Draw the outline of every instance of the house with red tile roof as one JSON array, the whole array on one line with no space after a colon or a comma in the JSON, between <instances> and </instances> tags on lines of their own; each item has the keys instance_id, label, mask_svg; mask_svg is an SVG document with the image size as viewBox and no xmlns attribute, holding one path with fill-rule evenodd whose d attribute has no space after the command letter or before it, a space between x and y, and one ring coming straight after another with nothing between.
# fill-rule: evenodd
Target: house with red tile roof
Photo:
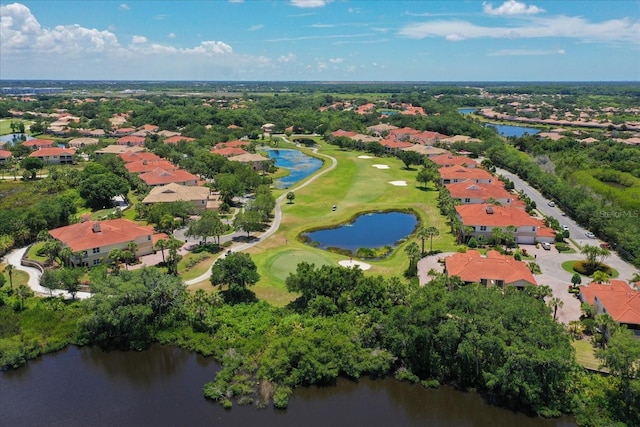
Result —
<instances>
[{"instance_id":1,"label":"house with red tile roof","mask_svg":"<svg viewBox=\"0 0 640 427\"><path fill-rule=\"evenodd\" d=\"M384 123L380 123L380 124L369 126L367 127L367 131L376 136L380 136L387 133L391 131L391 130L398 129L398 127L396 126Z\"/></svg>"},{"instance_id":2,"label":"house with red tile roof","mask_svg":"<svg viewBox=\"0 0 640 427\"><path fill-rule=\"evenodd\" d=\"M390 139L403 140L408 140L414 135L421 133L421 132L415 129L408 127L398 128L390 130L387 137Z\"/></svg>"},{"instance_id":3,"label":"house with red tile roof","mask_svg":"<svg viewBox=\"0 0 640 427\"><path fill-rule=\"evenodd\" d=\"M461 166L469 168L474 168L478 165L476 161L465 156L458 156L451 154L444 154L436 156L431 157L429 158L439 167L446 167Z\"/></svg>"},{"instance_id":4,"label":"house with red tile roof","mask_svg":"<svg viewBox=\"0 0 640 427\"><path fill-rule=\"evenodd\" d=\"M582 285L580 287L579 299L594 306L596 314L604 313L608 314L617 322L626 326L640 336L640 293L623 280L613 279L606 283L597 283L593 282L586 286Z\"/></svg>"},{"instance_id":5,"label":"house with red tile roof","mask_svg":"<svg viewBox=\"0 0 640 427\"><path fill-rule=\"evenodd\" d=\"M45 164L70 164L74 163L74 155L77 149L73 148L51 147L49 148L43 148L33 152L28 156L42 159Z\"/></svg>"},{"instance_id":6,"label":"house with red tile roof","mask_svg":"<svg viewBox=\"0 0 640 427\"><path fill-rule=\"evenodd\" d=\"M117 142L118 145L124 145L130 147L134 146L139 147L144 147L145 143L145 137L141 136L132 135L128 135L118 139Z\"/></svg>"},{"instance_id":7,"label":"house with red tile roof","mask_svg":"<svg viewBox=\"0 0 640 427\"><path fill-rule=\"evenodd\" d=\"M490 199L503 206L510 206L514 199L514 195L507 191L501 183L497 182L490 184L481 184L469 181L463 181L457 183L447 184L446 186L452 198L459 200L461 204L478 204L485 203Z\"/></svg>"},{"instance_id":8,"label":"house with red tile roof","mask_svg":"<svg viewBox=\"0 0 640 427\"><path fill-rule=\"evenodd\" d=\"M492 174L481 168L471 168L460 166L452 166L450 167L442 167L437 171L440 175L440 180L441 184L448 184L465 181L469 181L477 183L490 184L495 182L495 178Z\"/></svg>"},{"instance_id":9,"label":"house with red tile roof","mask_svg":"<svg viewBox=\"0 0 640 427\"><path fill-rule=\"evenodd\" d=\"M156 133L159 129L159 127L155 125L149 124L144 124L141 129L142 130L148 133Z\"/></svg>"},{"instance_id":10,"label":"house with red tile roof","mask_svg":"<svg viewBox=\"0 0 640 427\"><path fill-rule=\"evenodd\" d=\"M427 145L432 145L445 139L449 136L436 132L428 131L422 131L424 132L417 133L410 136L410 140L416 143Z\"/></svg>"},{"instance_id":11,"label":"house with red tile roof","mask_svg":"<svg viewBox=\"0 0 640 427\"><path fill-rule=\"evenodd\" d=\"M198 185L199 179L198 177L182 169L177 169L169 171L159 168L157 168L152 171L141 174L139 176L148 186L158 186L173 183L195 186Z\"/></svg>"},{"instance_id":12,"label":"house with red tile roof","mask_svg":"<svg viewBox=\"0 0 640 427\"><path fill-rule=\"evenodd\" d=\"M166 144L177 144L183 141L186 142L192 142L196 140L197 139L189 137L178 135L176 136L168 137L162 141Z\"/></svg>"},{"instance_id":13,"label":"house with red tile roof","mask_svg":"<svg viewBox=\"0 0 640 427\"><path fill-rule=\"evenodd\" d=\"M65 247L69 247L72 251L80 255L72 258L72 264L77 267L90 267L98 265L108 260L108 255L111 250L116 249L126 250L128 243L133 242L137 245L136 256L148 255L153 252L154 230L152 226L143 226L126 219L115 219L103 221L86 221L50 230L49 234L55 239L59 240Z\"/></svg>"},{"instance_id":14,"label":"house with red tile roof","mask_svg":"<svg viewBox=\"0 0 640 427\"><path fill-rule=\"evenodd\" d=\"M104 154L108 154L121 155L128 152L133 153L141 152L145 150L143 147L131 147L116 145L108 145L108 146L98 150L96 150L94 154L97 156L100 156Z\"/></svg>"},{"instance_id":15,"label":"house with red tile roof","mask_svg":"<svg viewBox=\"0 0 640 427\"><path fill-rule=\"evenodd\" d=\"M250 146L251 142L247 140L233 140L235 141L230 141L217 143L213 148L218 149L228 147L236 147L245 148Z\"/></svg>"},{"instance_id":16,"label":"house with red tile roof","mask_svg":"<svg viewBox=\"0 0 640 427\"><path fill-rule=\"evenodd\" d=\"M209 151L211 152L209 153L216 154L226 157L229 157L246 154L250 154L247 151L239 147L223 147L221 148L215 148Z\"/></svg>"},{"instance_id":17,"label":"house with red tile roof","mask_svg":"<svg viewBox=\"0 0 640 427\"><path fill-rule=\"evenodd\" d=\"M494 250L487 251L486 257L481 256L480 252L476 250L468 250L465 252L452 255L445 258L445 273L450 276L458 276L466 283L479 283L485 286L497 286L501 288L508 286L513 286L521 289L527 286L538 284L528 267L524 262L515 260L512 256L503 255Z\"/></svg>"},{"instance_id":18,"label":"house with red tile roof","mask_svg":"<svg viewBox=\"0 0 640 427\"><path fill-rule=\"evenodd\" d=\"M351 138L358 134L355 132L342 130L342 128L331 133L332 136L337 137L346 137Z\"/></svg>"},{"instance_id":19,"label":"house with red tile roof","mask_svg":"<svg viewBox=\"0 0 640 427\"><path fill-rule=\"evenodd\" d=\"M370 113L374 111L376 107L376 105L372 103L367 103L356 108L355 112L358 114L365 114Z\"/></svg>"},{"instance_id":20,"label":"house with red tile roof","mask_svg":"<svg viewBox=\"0 0 640 427\"><path fill-rule=\"evenodd\" d=\"M133 162L129 162L125 164L125 168L132 173L139 174L153 171L154 169L161 168L168 171L173 171L179 168L170 162L161 158L160 160L141 160Z\"/></svg>"},{"instance_id":21,"label":"house with red tile roof","mask_svg":"<svg viewBox=\"0 0 640 427\"><path fill-rule=\"evenodd\" d=\"M190 202L197 208L202 210L207 209L214 209L218 208L221 202L221 198L219 193L212 193L210 189L206 187L194 186L188 186L173 183L162 186L154 187L147 196L143 199L142 203L146 204L165 203L170 203L180 201L186 201Z\"/></svg>"},{"instance_id":22,"label":"house with red tile roof","mask_svg":"<svg viewBox=\"0 0 640 427\"><path fill-rule=\"evenodd\" d=\"M49 148L53 146L53 142L52 140L40 139L30 139L32 140L24 141L22 144L25 146L36 150L44 148Z\"/></svg>"},{"instance_id":23,"label":"house with red tile roof","mask_svg":"<svg viewBox=\"0 0 640 427\"><path fill-rule=\"evenodd\" d=\"M117 128L112 131L112 136L117 137L119 137L133 134L138 129L127 127L129 128Z\"/></svg>"},{"instance_id":24,"label":"house with red tile roof","mask_svg":"<svg viewBox=\"0 0 640 427\"><path fill-rule=\"evenodd\" d=\"M249 164L255 170L263 170L267 166L271 159L263 156L259 154L252 153L242 154L243 155L232 156L228 158L230 161L234 161Z\"/></svg>"},{"instance_id":25,"label":"house with red tile roof","mask_svg":"<svg viewBox=\"0 0 640 427\"><path fill-rule=\"evenodd\" d=\"M414 145L413 143L399 140L391 139L385 139L378 142L384 147L386 153L391 153L395 154L398 150L402 150L410 147Z\"/></svg>"},{"instance_id":26,"label":"house with red tile roof","mask_svg":"<svg viewBox=\"0 0 640 427\"><path fill-rule=\"evenodd\" d=\"M518 244L533 244L537 241L540 242L545 241L551 243L554 241L553 236L549 236L542 221L531 216L523 210L511 207L507 207L495 206L487 204L467 204L455 206L456 214L463 226L463 235L465 240L472 237L477 238L482 236L488 240L492 237L492 232L494 228L500 228L506 233L508 227L512 226L516 228L514 236Z\"/></svg>"},{"instance_id":27,"label":"house with red tile roof","mask_svg":"<svg viewBox=\"0 0 640 427\"><path fill-rule=\"evenodd\" d=\"M0 164L7 163L9 162L12 156L12 152L10 151L4 150L0 150Z\"/></svg>"},{"instance_id":28,"label":"house with red tile roof","mask_svg":"<svg viewBox=\"0 0 640 427\"><path fill-rule=\"evenodd\" d=\"M165 159L155 154L150 152L138 151L133 151L129 150L118 154L118 155L125 163L129 163L141 161L155 162L160 161Z\"/></svg>"}]
</instances>

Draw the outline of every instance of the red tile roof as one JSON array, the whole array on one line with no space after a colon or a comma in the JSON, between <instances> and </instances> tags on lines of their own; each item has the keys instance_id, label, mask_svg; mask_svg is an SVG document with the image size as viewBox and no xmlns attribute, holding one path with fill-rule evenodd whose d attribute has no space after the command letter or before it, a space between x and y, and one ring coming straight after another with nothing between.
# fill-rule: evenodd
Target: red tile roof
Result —
<instances>
[{"instance_id":1,"label":"red tile roof","mask_svg":"<svg viewBox=\"0 0 640 427\"><path fill-rule=\"evenodd\" d=\"M165 170L171 171L179 168L170 162L162 159L157 161L151 160L143 160L132 162L126 163L125 167L129 172L138 174L152 171L157 168L161 168Z\"/></svg>"},{"instance_id":2,"label":"red tile roof","mask_svg":"<svg viewBox=\"0 0 640 427\"><path fill-rule=\"evenodd\" d=\"M225 147L221 148L217 148L210 151L213 154L217 154L226 157L236 156L237 155L247 154L249 153L245 150L239 147Z\"/></svg>"},{"instance_id":3,"label":"red tile roof","mask_svg":"<svg viewBox=\"0 0 640 427\"><path fill-rule=\"evenodd\" d=\"M479 226L506 227L512 225L516 227L527 226L532 226L541 227L541 221L532 217L524 211L516 208L508 207L493 206L486 204L467 204L454 207L465 226Z\"/></svg>"},{"instance_id":4,"label":"red tile roof","mask_svg":"<svg viewBox=\"0 0 640 427\"><path fill-rule=\"evenodd\" d=\"M380 140L379 142L381 145L387 148L394 149L398 149L407 148L412 146L415 144L408 142L391 139Z\"/></svg>"},{"instance_id":5,"label":"red tile roof","mask_svg":"<svg viewBox=\"0 0 640 427\"><path fill-rule=\"evenodd\" d=\"M168 138L167 138L162 142L169 144L177 144L182 141L189 142L195 141L197 139L193 138L184 136L173 136Z\"/></svg>"},{"instance_id":6,"label":"red tile roof","mask_svg":"<svg viewBox=\"0 0 640 427\"><path fill-rule=\"evenodd\" d=\"M29 157L43 157L58 156L65 155L70 156L74 154L76 150L73 148L51 147L47 148L43 148L34 152L29 155Z\"/></svg>"},{"instance_id":7,"label":"red tile roof","mask_svg":"<svg viewBox=\"0 0 640 427\"><path fill-rule=\"evenodd\" d=\"M339 137L352 137L358 134L355 132L342 130L342 128L331 133L332 136Z\"/></svg>"},{"instance_id":8,"label":"red tile roof","mask_svg":"<svg viewBox=\"0 0 640 427\"><path fill-rule=\"evenodd\" d=\"M480 168L469 168L461 166L452 166L450 167L441 167L438 171L442 179L447 179L451 180L455 179L462 180L468 179L473 180L489 180L494 181L495 177L485 170Z\"/></svg>"},{"instance_id":9,"label":"red tile roof","mask_svg":"<svg viewBox=\"0 0 640 427\"><path fill-rule=\"evenodd\" d=\"M12 152L10 151L4 150L0 150L0 158L6 159L12 156Z\"/></svg>"},{"instance_id":10,"label":"red tile roof","mask_svg":"<svg viewBox=\"0 0 640 427\"><path fill-rule=\"evenodd\" d=\"M217 143L213 148L218 149L228 147L245 147L251 145L250 141L242 140L236 140L232 141L224 142Z\"/></svg>"},{"instance_id":11,"label":"red tile roof","mask_svg":"<svg viewBox=\"0 0 640 427\"><path fill-rule=\"evenodd\" d=\"M150 152L134 152L129 151L119 154L119 157L126 163L141 161L145 160L148 161L160 161L164 159L159 156Z\"/></svg>"},{"instance_id":12,"label":"red tile roof","mask_svg":"<svg viewBox=\"0 0 640 427\"><path fill-rule=\"evenodd\" d=\"M145 142L145 138L141 136L128 135L120 138L116 141L118 145L139 146L144 146Z\"/></svg>"},{"instance_id":13,"label":"red tile roof","mask_svg":"<svg viewBox=\"0 0 640 427\"><path fill-rule=\"evenodd\" d=\"M440 167L461 166L465 166L470 168L474 168L477 166L477 162L465 156L457 156L450 154L443 154L430 157L430 159Z\"/></svg>"},{"instance_id":14,"label":"red tile roof","mask_svg":"<svg viewBox=\"0 0 640 427\"><path fill-rule=\"evenodd\" d=\"M493 183L489 184L477 183L470 181L456 182L458 183L447 184L446 187L449 191L452 197L458 199L465 199L465 198L486 200L490 198L497 199L514 199L515 196L506 190L501 183Z\"/></svg>"},{"instance_id":15,"label":"red tile roof","mask_svg":"<svg viewBox=\"0 0 640 427\"><path fill-rule=\"evenodd\" d=\"M40 139L34 139L23 142L23 145L28 147L35 148L50 147L54 144L52 140Z\"/></svg>"},{"instance_id":16,"label":"red tile roof","mask_svg":"<svg viewBox=\"0 0 640 427\"><path fill-rule=\"evenodd\" d=\"M149 132L156 132L159 128L158 126L149 124L146 124L142 126L142 130Z\"/></svg>"},{"instance_id":17,"label":"red tile roof","mask_svg":"<svg viewBox=\"0 0 640 427\"><path fill-rule=\"evenodd\" d=\"M200 178L182 169L177 169L169 171L159 168L152 171L144 173L139 176L146 184L152 186L169 184L170 183L182 183L193 182L195 186Z\"/></svg>"},{"instance_id":18,"label":"red tile roof","mask_svg":"<svg viewBox=\"0 0 640 427\"><path fill-rule=\"evenodd\" d=\"M446 258L445 263L446 271L449 276L458 276L465 282L480 283L482 279L491 280L503 280L505 285L513 284L520 281L526 282L532 285L537 285L536 281L528 267L524 262L515 260L512 256L501 255L499 252L492 250L488 251L486 257L482 257L480 253L476 250L468 250L464 253L457 253Z\"/></svg>"},{"instance_id":19,"label":"red tile roof","mask_svg":"<svg viewBox=\"0 0 640 427\"><path fill-rule=\"evenodd\" d=\"M125 219L113 219L115 220L97 221L88 221L54 229L49 231L49 234L69 247L74 251L83 251L98 247L103 247L132 241L140 237L153 235L153 226L142 226L132 221ZM97 225L99 231L94 231L94 225Z\"/></svg>"},{"instance_id":20,"label":"red tile roof","mask_svg":"<svg viewBox=\"0 0 640 427\"><path fill-rule=\"evenodd\" d=\"M628 285L625 281L612 279L609 284L604 284L592 283L587 286L580 286L580 292L584 300L595 306L596 298L606 311L614 320L620 323L631 324L640 324L640 292L636 291Z\"/></svg>"}]
</instances>

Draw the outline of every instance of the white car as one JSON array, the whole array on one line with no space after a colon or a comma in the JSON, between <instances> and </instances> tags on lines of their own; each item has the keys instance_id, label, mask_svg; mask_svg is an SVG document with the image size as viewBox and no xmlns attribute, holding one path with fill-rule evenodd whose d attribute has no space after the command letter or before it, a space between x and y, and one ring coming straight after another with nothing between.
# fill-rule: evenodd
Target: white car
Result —
<instances>
[{"instance_id":1,"label":"white car","mask_svg":"<svg viewBox=\"0 0 640 427\"><path fill-rule=\"evenodd\" d=\"M591 232L587 232L586 231L585 236L591 239L595 238L595 235Z\"/></svg>"},{"instance_id":2,"label":"white car","mask_svg":"<svg viewBox=\"0 0 640 427\"><path fill-rule=\"evenodd\" d=\"M563 231L568 231L569 229L570 228L566 225L562 225L561 227Z\"/></svg>"},{"instance_id":3,"label":"white car","mask_svg":"<svg viewBox=\"0 0 640 427\"><path fill-rule=\"evenodd\" d=\"M546 242L541 242L541 245L544 250L550 250L551 248L551 247L550 243Z\"/></svg>"},{"instance_id":4,"label":"white car","mask_svg":"<svg viewBox=\"0 0 640 427\"><path fill-rule=\"evenodd\" d=\"M555 207L555 203L552 201L548 202L548 204L547 202L548 206L553 207Z\"/></svg>"}]
</instances>

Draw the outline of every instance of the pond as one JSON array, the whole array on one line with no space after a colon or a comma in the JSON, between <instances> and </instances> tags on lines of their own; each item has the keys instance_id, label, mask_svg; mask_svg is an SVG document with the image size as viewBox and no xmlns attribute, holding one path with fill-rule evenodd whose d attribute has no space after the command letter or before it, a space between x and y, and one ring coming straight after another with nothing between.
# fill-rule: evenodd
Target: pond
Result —
<instances>
[{"instance_id":1,"label":"pond","mask_svg":"<svg viewBox=\"0 0 640 427\"><path fill-rule=\"evenodd\" d=\"M458 111L461 114L466 115L471 114L478 110L477 108L459 108Z\"/></svg>"},{"instance_id":2,"label":"pond","mask_svg":"<svg viewBox=\"0 0 640 427\"><path fill-rule=\"evenodd\" d=\"M530 135L538 134L541 131L538 129L524 126L506 125L494 123L487 123L486 126L495 128L500 135L508 137L512 136L515 137L520 137L527 133Z\"/></svg>"},{"instance_id":3,"label":"pond","mask_svg":"<svg viewBox=\"0 0 640 427\"><path fill-rule=\"evenodd\" d=\"M303 180L321 168L323 162L319 159L305 154L298 150L290 149L268 149L267 151L269 156L276 160L275 166L289 170L290 174L282 178L278 179L273 183L275 187L281 189L286 189L291 187L297 183Z\"/></svg>"},{"instance_id":4,"label":"pond","mask_svg":"<svg viewBox=\"0 0 640 427\"><path fill-rule=\"evenodd\" d=\"M12 145L14 141L14 137L17 141L18 140L24 136L25 140L30 140L35 139L34 137L27 135L16 133L18 134L13 134L1 135L0 138L0 144L6 143L10 143L10 145Z\"/></svg>"},{"instance_id":5,"label":"pond","mask_svg":"<svg viewBox=\"0 0 640 427\"><path fill-rule=\"evenodd\" d=\"M395 246L398 241L412 234L418 224L418 220L415 215L401 212L375 212L358 216L352 223L346 224L333 228L318 230L303 234L314 244L321 248L338 248L349 251L355 254L359 248L380 248L386 246Z\"/></svg>"},{"instance_id":6,"label":"pond","mask_svg":"<svg viewBox=\"0 0 640 427\"><path fill-rule=\"evenodd\" d=\"M531 417L489 405L477 394L457 391L447 387L428 389L390 379L361 379L357 382L339 379L336 386L299 388L294 391L287 410L263 409L235 404L231 410L225 410L219 404L203 398L202 386L212 380L220 366L213 360L179 348L155 345L142 352L106 352L90 347L70 347L60 352L42 357L17 370L0 372L0 425L16 427L27 426L147 426L258 426L268 427L309 426L421 426L444 427L464 426L489 427L576 427L572 418L546 419Z\"/></svg>"}]
</instances>

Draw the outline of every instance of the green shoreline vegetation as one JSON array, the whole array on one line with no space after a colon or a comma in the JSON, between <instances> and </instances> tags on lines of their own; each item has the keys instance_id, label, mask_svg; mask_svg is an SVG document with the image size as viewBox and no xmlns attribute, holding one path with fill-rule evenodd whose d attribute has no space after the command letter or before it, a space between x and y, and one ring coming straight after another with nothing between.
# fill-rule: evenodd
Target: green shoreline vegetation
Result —
<instances>
[{"instance_id":1,"label":"green shoreline vegetation","mask_svg":"<svg viewBox=\"0 0 640 427\"><path fill-rule=\"evenodd\" d=\"M197 142L170 146L149 137L147 148L216 183L228 205L234 196L255 191L257 204L271 207L261 224L264 231L276 198L293 190L295 198L281 204L283 219L277 232L244 252L230 254L215 264L212 281L186 289L181 280L198 276L217 255L209 252L193 253L162 265L131 271L107 264L83 273L95 296L83 301L32 296L22 272L0 273L0 367L17 368L37 356L72 345L97 345L106 349L143 349L155 342L184 347L215 358L223 368L202 387L204 395L229 408L235 403L285 408L294 389L308 384L331 385L338 377L389 376L431 387L440 383L479 392L491 403L546 417L574 414L578 423L585 426L640 425L639 344L624 330L601 317L590 318L593 355L582 340L576 347L592 369L598 362L613 375L587 371L577 364L573 340L579 332L556 323L541 293L532 288L521 292L465 284L439 273L427 286L419 287L409 252L422 243L415 233L399 244L388 257L370 260L371 270L348 269L336 265L345 256L309 246L297 237L312 229L338 226L365 212L403 210L418 215L420 228L435 226L434 253L464 250L451 232L451 223L438 209L438 190L433 182L418 182L419 169L381 151L380 144L356 145L329 133L340 128L362 133L379 119L374 114L358 115L349 111L317 111L339 100L342 92L357 100L382 104L381 98L423 106L427 117L393 114L386 121L397 126L472 136L483 142L449 146L470 151L472 156L484 154L495 165L512 170L553 198L576 219L615 239L631 261L637 261L639 228L632 225L622 233L614 228L632 223L631 215L593 214L594 205L604 213L635 207L622 188L611 187L602 200L603 186L589 191L587 175L636 187L638 147L619 147L605 140L583 148L591 157L580 170L563 152L583 158L575 141L541 142L532 137L502 139L475 119L458 114L455 108L495 105L495 99L480 99L476 88L437 86L416 91L415 85L345 86L307 86L309 93L237 93L245 111L201 106L202 97L177 97L152 93L136 97L110 97L100 103L68 105L70 113L82 117L80 126L108 127L108 119L114 111L133 111L128 124L137 127L150 122L167 129L180 128ZM84 168L50 167L46 179L15 172L21 179L0 181L0 248L2 252L40 240L40 232L76 221L79 213L95 213L105 206L86 183L96 174L130 192L134 205L125 215L169 232L189 219L182 205L147 210L138 204L148 190L112 158L83 163ZM319 152L303 145L295 148L324 160L318 175L330 169L334 157L339 165L304 187L265 192L266 183L287 173L273 169L257 173L207 153L215 143L249 136L252 148L269 142L259 127L274 121L283 133L293 123ZM568 86L568 95L583 104L607 91L607 86ZM50 266L63 258L41 239L34 256ZM10 117L9 110L24 107L13 99L1 99L0 116ZM46 97L47 106L32 101L29 111L47 110L66 95ZM615 87L611 91L623 106L636 89ZM537 98L552 102L539 86L525 87ZM544 170L543 156L556 164L556 175ZM44 122L36 117L27 117L38 129ZM488 93L500 93L501 89L489 84ZM596 151L606 145L610 158ZM406 181L407 186L393 186L391 181ZM609 164L620 173L604 173ZM390 169L377 169L373 164L387 164ZM96 146L81 150L91 156ZM171 94L180 90L167 82ZM114 141L104 138L98 148ZM60 273L60 281L74 277ZM212 252L224 250L213 243ZM581 187L570 187L573 178ZM55 138L63 144L71 138Z\"/></svg>"}]
</instances>

